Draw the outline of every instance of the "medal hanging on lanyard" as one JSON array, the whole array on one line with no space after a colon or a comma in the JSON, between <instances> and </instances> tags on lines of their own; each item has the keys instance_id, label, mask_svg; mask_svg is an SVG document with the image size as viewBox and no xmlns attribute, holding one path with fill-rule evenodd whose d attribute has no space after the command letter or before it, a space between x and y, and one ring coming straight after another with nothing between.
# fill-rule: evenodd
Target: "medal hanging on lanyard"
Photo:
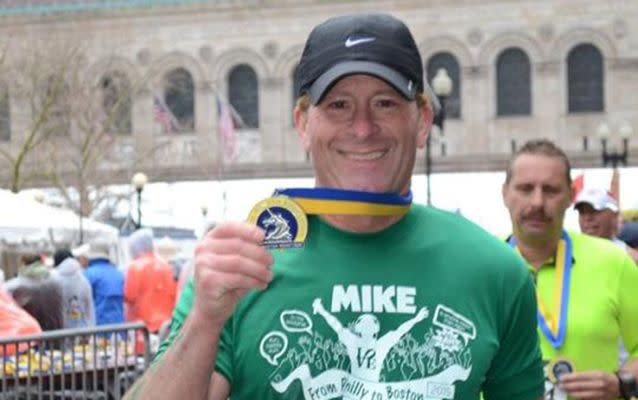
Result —
<instances>
[{"instance_id":1,"label":"medal hanging on lanyard","mask_svg":"<svg viewBox=\"0 0 638 400\"><path fill-rule=\"evenodd\" d=\"M546 306L537 287L537 293L538 313L537 317L539 326L543 334L554 349L558 349L564 344L566 333L571 272L573 260L572 251L573 251L571 239L565 230L563 231L557 249L555 260L555 279L553 297L553 306L551 310ZM512 247L516 248L516 240L512 235L508 242Z\"/></svg>"},{"instance_id":2,"label":"medal hanging on lanyard","mask_svg":"<svg viewBox=\"0 0 638 400\"><path fill-rule=\"evenodd\" d=\"M307 234L307 214L334 215L400 216L405 214L409 211L412 201L412 193L408 192L405 196L393 193L377 193L327 188L292 188L276 190L272 197L262 200L255 205L248 216L248 222L253 223L267 231L263 246L274 248L302 247Z\"/></svg>"}]
</instances>

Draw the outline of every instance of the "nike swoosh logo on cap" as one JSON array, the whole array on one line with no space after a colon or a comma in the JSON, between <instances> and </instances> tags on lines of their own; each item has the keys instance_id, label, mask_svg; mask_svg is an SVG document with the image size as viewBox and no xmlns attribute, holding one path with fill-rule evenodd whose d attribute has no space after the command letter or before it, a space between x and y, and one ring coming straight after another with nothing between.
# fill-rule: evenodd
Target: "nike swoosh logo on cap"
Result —
<instances>
[{"instance_id":1,"label":"nike swoosh logo on cap","mask_svg":"<svg viewBox=\"0 0 638 400\"><path fill-rule=\"evenodd\" d=\"M348 37L345 43L345 47L350 47L363 43L374 41L377 39L373 37L352 38Z\"/></svg>"}]
</instances>

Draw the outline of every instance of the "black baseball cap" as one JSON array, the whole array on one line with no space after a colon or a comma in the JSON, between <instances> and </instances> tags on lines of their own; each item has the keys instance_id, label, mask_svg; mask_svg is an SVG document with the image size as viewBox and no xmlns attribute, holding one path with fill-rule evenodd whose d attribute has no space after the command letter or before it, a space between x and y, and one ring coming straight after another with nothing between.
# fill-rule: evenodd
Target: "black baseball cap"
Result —
<instances>
[{"instance_id":1,"label":"black baseball cap","mask_svg":"<svg viewBox=\"0 0 638 400\"><path fill-rule=\"evenodd\" d=\"M408 100L414 100L417 93L426 92L436 113L438 109L438 101L424 81L424 70L421 56L410 30L402 21L390 15L384 14L354 14L330 18L314 28L307 39L295 77L298 97L308 93L311 104L318 104L330 88L340 79L346 76L356 74L367 74L380 78L392 86Z\"/></svg>"}]
</instances>

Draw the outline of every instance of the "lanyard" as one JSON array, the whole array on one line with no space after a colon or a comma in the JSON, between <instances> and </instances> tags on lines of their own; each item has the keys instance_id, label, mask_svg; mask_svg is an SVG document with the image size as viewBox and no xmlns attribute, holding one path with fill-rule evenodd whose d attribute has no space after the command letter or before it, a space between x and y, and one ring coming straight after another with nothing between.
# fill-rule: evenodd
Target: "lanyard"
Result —
<instances>
[{"instance_id":1,"label":"lanyard","mask_svg":"<svg viewBox=\"0 0 638 400\"><path fill-rule=\"evenodd\" d=\"M566 332L571 272L573 260L572 253L573 249L571 240L566 231L563 231L557 247L557 253L555 259L555 281L553 297L553 308L551 312L542 299L537 286L536 290L538 309L538 313L537 317L539 326L543 334L554 348L558 349L564 344ZM508 241L511 247L516 248L516 239L512 235Z\"/></svg>"},{"instance_id":2,"label":"lanyard","mask_svg":"<svg viewBox=\"0 0 638 400\"><path fill-rule=\"evenodd\" d=\"M351 215L359 215L382 216L402 215L408 212L412 202L412 195L411 191L404 196L394 193L378 193L359 191L328 188L290 188L288 189L277 189L274 194L288 196L293 200L308 214Z\"/></svg>"}]
</instances>

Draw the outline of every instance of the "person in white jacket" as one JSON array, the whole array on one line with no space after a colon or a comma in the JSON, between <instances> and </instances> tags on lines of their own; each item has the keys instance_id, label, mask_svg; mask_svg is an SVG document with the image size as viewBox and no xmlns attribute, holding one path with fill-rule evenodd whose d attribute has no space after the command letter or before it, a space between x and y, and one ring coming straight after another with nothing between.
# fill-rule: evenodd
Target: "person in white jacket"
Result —
<instances>
[{"instance_id":1,"label":"person in white jacket","mask_svg":"<svg viewBox=\"0 0 638 400\"><path fill-rule=\"evenodd\" d=\"M52 277L61 285L63 294L63 309L64 329L95 326L95 314L91 286L84 274L80 263L72 257L68 257L61 262L53 271Z\"/></svg>"}]
</instances>

